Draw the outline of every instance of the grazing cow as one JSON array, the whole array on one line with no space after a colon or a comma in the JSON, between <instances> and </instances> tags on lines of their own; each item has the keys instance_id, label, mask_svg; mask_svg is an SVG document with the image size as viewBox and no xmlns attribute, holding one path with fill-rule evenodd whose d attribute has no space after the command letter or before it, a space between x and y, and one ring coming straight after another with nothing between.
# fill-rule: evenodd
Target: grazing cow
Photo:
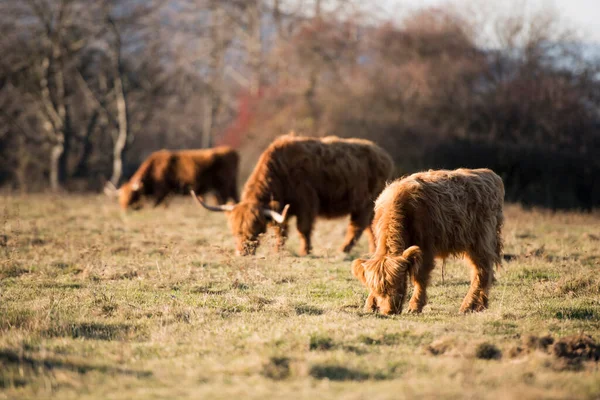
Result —
<instances>
[{"instance_id":1,"label":"grazing cow","mask_svg":"<svg viewBox=\"0 0 600 400\"><path fill-rule=\"evenodd\" d=\"M391 176L394 164L389 154L369 140L358 139L343 139L331 136L320 139L291 135L280 136L263 152L253 172L244 187L241 202L235 205L216 207L208 206L197 198L202 205L212 211L228 211L229 223L237 242L236 248L239 255L254 254L258 245L258 236L265 232L269 221L276 221L277 244L278 249L282 247L287 236L287 224L286 215L289 205L289 214L296 216L301 240L300 255L307 255L311 250L311 233L317 217L334 218L350 214L350 222L342 250L348 253L360 237L363 230L367 230L371 250L374 250L374 242L370 224L373 217L373 202Z\"/></svg>"},{"instance_id":2,"label":"grazing cow","mask_svg":"<svg viewBox=\"0 0 600 400\"><path fill-rule=\"evenodd\" d=\"M352 273L371 291L364 307L368 311L379 311L383 314L400 313L407 288L407 278L411 276L414 287L414 291L408 307L409 312L421 312L427 301L426 289L434 263L434 257L465 254L472 268L471 286L460 308L460 312L479 311L487 308L489 289L493 280L493 265L501 264L504 186L501 178L489 169L458 169L453 171L442 170L417 173L393 182L381 193L376 202L373 227L378 249L370 259L357 259L352 264Z\"/></svg>"},{"instance_id":3,"label":"grazing cow","mask_svg":"<svg viewBox=\"0 0 600 400\"><path fill-rule=\"evenodd\" d=\"M119 203L124 210L130 207L136 209L141 208L141 200L143 196L153 197L155 207L162 203L170 193L187 194L190 189L202 194L213 190L220 205L224 204L229 198L238 203L237 179L239 160L238 152L229 147L223 146L211 149L173 151L163 150L152 153L142 164L130 180L118 189L107 190L107 194L114 192L118 193Z\"/></svg>"}]
</instances>

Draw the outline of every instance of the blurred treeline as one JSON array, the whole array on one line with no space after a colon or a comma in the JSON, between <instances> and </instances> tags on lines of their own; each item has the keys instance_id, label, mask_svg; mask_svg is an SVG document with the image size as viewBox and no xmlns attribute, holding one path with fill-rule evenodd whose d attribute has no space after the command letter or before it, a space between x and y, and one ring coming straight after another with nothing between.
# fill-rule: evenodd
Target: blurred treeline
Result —
<instances>
[{"instance_id":1,"label":"blurred treeline","mask_svg":"<svg viewBox=\"0 0 600 400\"><path fill-rule=\"evenodd\" d=\"M243 152L242 178L246 178L261 151L276 136L293 130L300 134L371 138L390 151L396 160L398 175L429 168L490 167L504 177L508 200L557 208L590 208L600 206L600 63L592 45L581 40L552 13L481 13L445 8L408 13L392 24L380 8L358 0L83 0L6 0L0 6L0 184L28 191L41 189L98 190L108 179L116 183L127 177L152 150L232 144Z\"/></svg>"}]
</instances>

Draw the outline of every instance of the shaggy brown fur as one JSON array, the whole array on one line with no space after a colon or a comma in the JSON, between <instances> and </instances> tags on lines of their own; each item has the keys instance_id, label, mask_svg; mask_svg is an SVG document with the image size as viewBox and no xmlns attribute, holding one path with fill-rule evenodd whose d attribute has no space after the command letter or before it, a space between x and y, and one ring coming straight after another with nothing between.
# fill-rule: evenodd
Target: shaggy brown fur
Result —
<instances>
[{"instance_id":1,"label":"shaggy brown fur","mask_svg":"<svg viewBox=\"0 0 600 400\"><path fill-rule=\"evenodd\" d=\"M412 278L414 290L409 306L409 312L421 312L427 301L426 290L435 257L445 258L451 255L466 255L472 267L471 287L460 308L462 312L484 310L488 305L488 294L493 278L493 265L501 264L504 186L501 178L489 169L459 169L454 171L442 170L417 173L391 183L381 194L376 201L373 226L377 244L376 252L369 260L357 259L352 264L352 272L371 291L364 308L373 311L379 310L383 314L400 313L405 296L408 276Z\"/></svg>"},{"instance_id":2,"label":"shaggy brown fur","mask_svg":"<svg viewBox=\"0 0 600 400\"><path fill-rule=\"evenodd\" d=\"M258 236L266 231L269 218L262 210L268 209L280 212L289 203L289 215L296 215L301 241L300 254L305 255L311 251L311 233L317 217L334 218L350 214L350 222L342 249L345 253L350 251L365 229L369 237L370 247L374 251L374 242L370 225L373 217L373 202L391 176L393 165L391 157L382 149L369 140L343 139L332 136L320 139L292 135L280 136L264 151L244 188L241 201L228 214L230 226L236 238L238 253L245 255L254 253L258 243ZM287 236L287 221L276 225L279 248L283 245Z\"/></svg>"},{"instance_id":3,"label":"shaggy brown fur","mask_svg":"<svg viewBox=\"0 0 600 400\"><path fill-rule=\"evenodd\" d=\"M229 198L235 202L239 201L237 189L237 179L239 159L238 153L230 147L223 146L211 149L174 151L163 150L152 153L142 164L130 180L119 188L119 202L122 208L140 208L142 196L154 197L154 206L161 204L169 194L174 193L182 194L187 193L191 189L199 193L214 192L220 205L224 204Z\"/></svg>"}]
</instances>

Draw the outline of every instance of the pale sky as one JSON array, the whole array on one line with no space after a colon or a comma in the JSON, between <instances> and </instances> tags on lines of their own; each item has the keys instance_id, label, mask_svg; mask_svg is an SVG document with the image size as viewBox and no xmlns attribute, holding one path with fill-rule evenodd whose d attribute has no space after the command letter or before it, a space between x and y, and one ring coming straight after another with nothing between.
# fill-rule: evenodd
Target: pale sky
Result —
<instances>
[{"instance_id":1,"label":"pale sky","mask_svg":"<svg viewBox=\"0 0 600 400\"><path fill-rule=\"evenodd\" d=\"M584 40L592 42L600 43L600 0L449 0L381 0L381 4L386 4L386 7L391 13L400 15L408 8L417 9L421 7L441 5L447 3L460 7L475 7L489 8L489 6L496 7L501 3L506 12L514 9L543 10L550 10L554 9L564 22L577 31L577 32Z\"/></svg>"}]
</instances>

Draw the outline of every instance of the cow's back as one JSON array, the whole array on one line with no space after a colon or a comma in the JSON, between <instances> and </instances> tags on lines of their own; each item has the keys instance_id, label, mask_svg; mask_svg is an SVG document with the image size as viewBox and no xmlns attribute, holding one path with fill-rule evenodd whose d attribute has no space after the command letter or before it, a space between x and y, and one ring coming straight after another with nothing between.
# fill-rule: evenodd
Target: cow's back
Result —
<instances>
[{"instance_id":1,"label":"cow's back","mask_svg":"<svg viewBox=\"0 0 600 400\"><path fill-rule=\"evenodd\" d=\"M285 136L274 141L261 157L244 190L244 196L251 196L253 191L259 190L266 182L272 186L266 190L280 194L284 201L293 203L312 202L316 195L320 215L328 217L337 217L362 208L373 202L391 175L393 168L391 157L383 150L368 140L356 139L342 139L335 137L327 137L322 139L291 136Z\"/></svg>"},{"instance_id":2,"label":"cow's back","mask_svg":"<svg viewBox=\"0 0 600 400\"><path fill-rule=\"evenodd\" d=\"M134 176L131 181L139 179L144 183L144 188L147 193L153 193L155 188L158 186L168 185L173 159L173 152L164 149L152 153L144 162L140 167Z\"/></svg>"},{"instance_id":3,"label":"cow's back","mask_svg":"<svg viewBox=\"0 0 600 400\"><path fill-rule=\"evenodd\" d=\"M413 244L435 248L436 252L449 254L458 253L474 244L482 230L495 229L497 221L502 215L504 188L501 178L489 169L459 169L454 171L442 170L417 173L396 181L387 187L377 200L375 222L377 226L382 215L392 212L394 216L390 221L403 226L379 226L377 231L391 230L401 232L407 246Z\"/></svg>"},{"instance_id":4,"label":"cow's back","mask_svg":"<svg viewBox=\"0 0 600 400\"><path fill-rule=\"evenodd\" d=\"M239 162L239 155L235 150L227 146L223 146L209 149L184 150L176 152L176 161L173 173L175 176L172 181L178 182L181 189L185 191L189 187L195 188L198 193L201 193L227 185L232 180L237 179L237 174Z\"/></svg>"}]
</instances>

